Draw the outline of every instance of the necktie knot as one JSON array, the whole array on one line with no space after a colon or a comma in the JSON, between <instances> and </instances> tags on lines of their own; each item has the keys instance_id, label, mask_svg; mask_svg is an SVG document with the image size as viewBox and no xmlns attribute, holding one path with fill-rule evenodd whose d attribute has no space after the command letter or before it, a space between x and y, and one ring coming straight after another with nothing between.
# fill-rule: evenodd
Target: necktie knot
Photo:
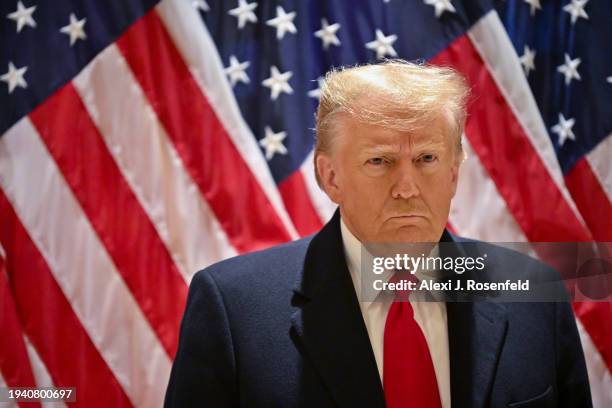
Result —
<instances>
[{"instance_id":1,"label":"necktie knot","mask_svg":"<svg viewBox=\"0 0 612 408\"><path fill-rule=\"evenodd\" d=\"M389 280L389 282L394 284L395 289L394 292L395 296L394 298L394 302L408 302L410 293L418 287L418 280L415 275L408 272L402 271L396 271L393 276Z\"/></svg>"}]
</instances>

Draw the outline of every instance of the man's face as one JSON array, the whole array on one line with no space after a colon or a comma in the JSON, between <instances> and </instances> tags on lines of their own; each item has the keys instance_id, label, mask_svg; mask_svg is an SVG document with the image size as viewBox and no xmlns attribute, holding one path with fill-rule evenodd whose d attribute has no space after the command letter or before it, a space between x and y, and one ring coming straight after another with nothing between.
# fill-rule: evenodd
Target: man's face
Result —
<instances>
[{"instance_id":1,"label":"man's face","mask_svg":"<svg viewBox=\"0 0 612 408\"><path fill-rule=\"evenodd\" d=\"M365 124L345 116L339 120L331 154L320 155L317 160L323 187L332 200L339 205L343 220L352 233L362 242L390 243L395 242L438 242L448 219L451 200L456 190L459 161L456 143L448 133L448 121L443 118L416 131L408 133Z\"/></svg>"}]
</instances>

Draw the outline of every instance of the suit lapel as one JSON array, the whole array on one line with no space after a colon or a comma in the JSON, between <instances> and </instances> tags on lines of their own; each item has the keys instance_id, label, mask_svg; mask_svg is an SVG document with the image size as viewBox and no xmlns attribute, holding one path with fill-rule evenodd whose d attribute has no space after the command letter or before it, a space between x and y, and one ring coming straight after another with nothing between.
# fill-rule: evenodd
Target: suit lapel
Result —
<instances>
[{"instance_id":1,"label":"suit lapel","mask_svg":"<svg viewBox=\"0 0 612 408\"><path fill-rule=\"evenodd\" d=\"M485 407L487 403L493 381L498 360L505 336L507 328L506 310L502 304L482 301L473 303L449 302L447 306L449 346L451 386L451 406Z\"/></svg>"},{"instance_id":2,"label":"suit lapel","mask_svg":"<svg viewBox=\"0 0 612 408\"><path fill-rule=\"evenodd\" d=\"M385 407L384 395L372 349L349 272L347 268L341 238L338 211L331 221L313 238L306 256L303 273L299 275L296 284L294 303L298 308L292 318L292 326L298 346L304 357L310 360L321 377L336 404L340 406L356 406Z\"/></svg>"},{"instance_id":3,"label":"suit lapel","mask_svg":"<svg viewBox=\"0 0 612 408\"><path fill-rule=\"evenodd\" d=\"M482 407L487 406L500 354L507 330L506 305L489 301L466 302L457 300L455 294L449 293L447 299L447 312L451 390L451 406L459 406ZM461 245L469 242L456 237L445 231L441 241L448 242L454 242L458 245L445 246L446 250L443 256L480 256L480 250L474 245ZM465 280L471 277L469 273L461 274L451 273L453 279Z\"/></svg>"}]
</instances>

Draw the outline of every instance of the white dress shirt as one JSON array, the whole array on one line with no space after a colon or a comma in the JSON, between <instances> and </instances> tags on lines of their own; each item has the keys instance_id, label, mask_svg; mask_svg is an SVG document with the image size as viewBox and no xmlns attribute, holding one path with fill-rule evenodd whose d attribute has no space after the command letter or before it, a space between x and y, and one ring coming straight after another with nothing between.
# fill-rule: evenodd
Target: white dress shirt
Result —
<instances>
[{"instance_id":1,"label":"white dress shirt","mask_svg":"<svg viewBox=\"0 0 612 408\"><path fill-rule=\"evenodd\" d=\"M409 298L414 314L415 320L423 332L430 352L436 376L440 398L443 408L450 408L450 375L446 304L442 302L424 301L414 301ZM341 231L347 264L359 302L361 311L369 337L376 361L381 381L383 380L383 357L384 331L387 315L393 300L392 296L380 296L373 302L365 302L361 300L361 243L349 230L341 219Z\"/></svg>"}]
</instances>

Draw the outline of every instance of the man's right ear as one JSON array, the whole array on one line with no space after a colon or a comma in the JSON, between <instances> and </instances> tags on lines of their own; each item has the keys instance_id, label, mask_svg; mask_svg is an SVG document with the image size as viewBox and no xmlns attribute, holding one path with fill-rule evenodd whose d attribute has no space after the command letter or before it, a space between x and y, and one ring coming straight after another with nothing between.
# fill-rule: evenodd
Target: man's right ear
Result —
<instances>
[{"instance_id":1,"label":"man's right ear","mask_svg":"<svg viewBox=\"0 0 612 408\"><path fill-rule=\"evenodd\" d=\"M315 166L317 173L320 186L323 190L334 203L340 204L340 190L337 183L337 174L332 159L328 156L324 154L317 154L315 161Z\"/></svg>"}]
</instances>

